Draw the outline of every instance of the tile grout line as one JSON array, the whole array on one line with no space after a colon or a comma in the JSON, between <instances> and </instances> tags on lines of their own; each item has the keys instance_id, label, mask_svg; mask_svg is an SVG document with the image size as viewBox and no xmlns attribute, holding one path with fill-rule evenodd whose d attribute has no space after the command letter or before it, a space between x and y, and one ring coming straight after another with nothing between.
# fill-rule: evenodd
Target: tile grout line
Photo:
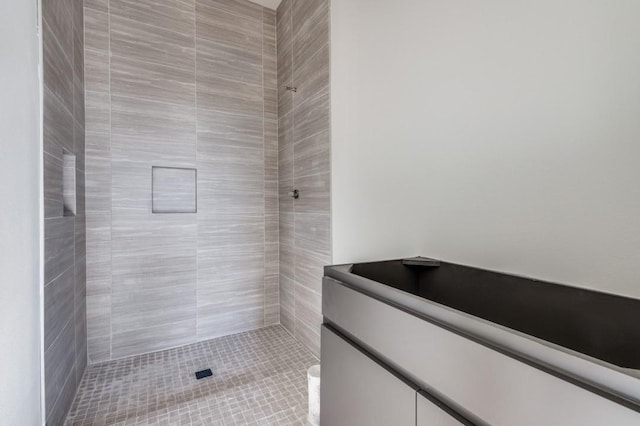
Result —
<instances>
[{"instance_id":1,"label":"tile grout line","mask_svg":"<svg viewBox=\"0 0 640 426\"><path fill-rule=\"evenodd\" d=\"M266 158L265 127L265 81L264 58L265 28L264 22L265 20L265 14L264 7L261 8L261 29L262 55L261 53L262 67L262 130L263 152L263 212L264 216L263 221L263 300L263 325L266 325L267 321L267 316L266 301L267 303L266 290L267 281L266 274L267 269L266 262L266 237L267 217L266 210L267 206L266 199L267 195L266 186L266 169L265 164Z\"/></svg>"},{"instance_id":2,"label":"tile grout line","mask_svg":"<svg viewBox=\"0 0 640 426\"><path fill-rule=\"evenodd\" d=\"M109 230L110 255L109 280L109 301L110 305L109 310L109 359L112 360L113 344L113 322L112 318L113 314L113 273L112 275L113 267L113 188L114 184L113 179L112 135L112 112L111 73L111 0L107 0L108 37L108 79L109 101L109 169L111 184L109 194L110 207Z\"/></svg>"},{"instance_id":3,"label":"tile grout line","mask_svg":"<svg viewBox=\"0 0 640 426\"><path fill-rule=\"evenodd\" d=\"M278 67L278 45L277 18L277 10L273 13L274 19L274 26L273 31L275 47L275 75L276 73L275 83L276 103L275 101L276 115L275 135L276 147L276 154L275 158L276 172L276 212L278 218L277 223L278 227L277 234L278 238L277 243L277 266L278 270L277 274L278 280L277 296L278 316L278 324L281 324L281 320L280 279L280 213L279 192L279 171L280 167L279 154L279 106Z\"/></svg>"},{"instance_id":4,"label":"tile grout line","mask_svg":"<svg viewBox=\"0 0 640 426\"><path fill-rule=\"evenodd\" d=\"M194 27L193 31L194 43L194 85L195 107L195 158L196 176L198 176L197 171L199 166L198 143L199 137L198 116L198 51L197 28L197 16L198 2L194 0ZM195 247L196 279L195 322L195 339L197 343L200 339L199 332L199 302L198 304L200 289L199 256L199 249L200 235L199 231L200 227L200 217L197 213L198 200L196 199L196 243ZM198 181L196 181L196 197L198 193L197 189L198 185Z\"/></svg>"},{"instance_id":5,"label":"tile grout line","mask_svg":"<svg viewBox=\"0 0 640 426\"><path fill-rule=\"evenodd\" d=\"M293 332L294 338L298 339L297 314L297 306L298 302L297 297L297 279L296 275L297 257L296 240L295 236L296 232L296 199L292 200L293 224L293 263L292 267L293 271ZM292 99L291 114L291 134L292 174L293 189L296 185L295 174L295 151L296 133L295 131L296 125L295 121L296 101L295 91L290 94ZM288 2L289 9L290 27L291 52L290 85L295 88L294 73L295 75L294 52L295 40L293 17L294 12L293 5L293 0Z\"/></svg>"}]
</instances>

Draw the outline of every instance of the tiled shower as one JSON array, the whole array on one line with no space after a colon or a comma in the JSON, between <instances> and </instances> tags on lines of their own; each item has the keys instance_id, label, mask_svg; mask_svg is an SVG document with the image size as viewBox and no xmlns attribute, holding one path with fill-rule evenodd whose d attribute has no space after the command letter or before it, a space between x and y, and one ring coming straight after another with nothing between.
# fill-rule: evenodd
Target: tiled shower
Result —
<instances>
[{"instance_id":1,"label":"tiled shower","mask_svg":"<svg viewBox=\"0 0 640 426\"><path fill-rule=\"evenodd\" d=\"M51 342L45 362L48 424L62 424L86 367L121 360L272 326L283 327L312 354L319 356L321 314L320 291L322 268L330 259L329 0L285 0L274 10L246 0L83 0L43 0L45 76L45 174L47 277L45 299L45 342ZM75 216L66 212L63 182L65 158L75 159ZM290 196L297 189L300 198Z\"/></svg>"}]
</instances>

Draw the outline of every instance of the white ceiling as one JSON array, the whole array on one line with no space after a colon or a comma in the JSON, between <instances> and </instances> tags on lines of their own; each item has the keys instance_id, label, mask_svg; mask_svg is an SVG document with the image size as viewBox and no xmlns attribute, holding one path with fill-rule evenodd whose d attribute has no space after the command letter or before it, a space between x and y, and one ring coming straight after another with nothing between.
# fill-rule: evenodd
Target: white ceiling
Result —
<instances>
[{"instance_id":1,"label":"white ceiling","mask_svg":"<svg viewBox=\"0 0 640 426\"><path fill-rule=\"evenodd\" d=\"M258 4L271 9L276 10L281 1L282 0L249 0L251 1Z\"/></svg>"}]
</instances>

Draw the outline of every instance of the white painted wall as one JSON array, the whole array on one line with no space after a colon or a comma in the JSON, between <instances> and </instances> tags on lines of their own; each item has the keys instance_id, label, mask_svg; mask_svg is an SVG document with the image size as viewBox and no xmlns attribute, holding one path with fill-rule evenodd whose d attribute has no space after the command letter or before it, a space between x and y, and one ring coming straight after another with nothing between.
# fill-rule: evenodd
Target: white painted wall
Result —
<instances>
[{"instance_id":1,"label":"white painted wall","mask_svg":"<svg viewBox=\"0 0 640 426\"><path fill-rule=\"evenodd\" d=\"M640 297L640 24L640 2L633 0L508 1L492 0L477 2L443 0L336 0L332 2L332 158L333 250L335 263L424 255L475 266Z\"/></svg>"},{"instance_id":2,"label":"white painted wall","mask_svg":"<svg viewBox=\"0 0 640 426\"><path fill-rule=\"evenodd\" d=\"M40 87L38 74L39 46L36 28L38 18L36 1L1 1L0 6L0 242L0 425L42 425L41 397L40 232L40 182L41 158Z\"/></svg>"}]
</instances>

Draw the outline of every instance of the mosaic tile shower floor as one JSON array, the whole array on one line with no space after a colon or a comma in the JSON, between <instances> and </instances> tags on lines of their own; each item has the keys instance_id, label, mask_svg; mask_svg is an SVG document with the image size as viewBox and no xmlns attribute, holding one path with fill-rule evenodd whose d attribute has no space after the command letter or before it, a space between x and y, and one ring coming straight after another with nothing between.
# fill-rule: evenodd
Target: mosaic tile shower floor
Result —
<instances>
[{"instance_id":1,"label":"mosaic tile shower floor","mask_svg":"<svg viewBox=\"0 0 640 426\"><path fill-rule=\"evenodd\" d=\"M88 366L65 424L69 426L86 425L305 425L307 412L307 369L319 361L280 326L273 326L264 329L228 336L160 352ZM214 376L196 381L193 373L208 368L213 370Z\"/></svg>"}]
</instances>

